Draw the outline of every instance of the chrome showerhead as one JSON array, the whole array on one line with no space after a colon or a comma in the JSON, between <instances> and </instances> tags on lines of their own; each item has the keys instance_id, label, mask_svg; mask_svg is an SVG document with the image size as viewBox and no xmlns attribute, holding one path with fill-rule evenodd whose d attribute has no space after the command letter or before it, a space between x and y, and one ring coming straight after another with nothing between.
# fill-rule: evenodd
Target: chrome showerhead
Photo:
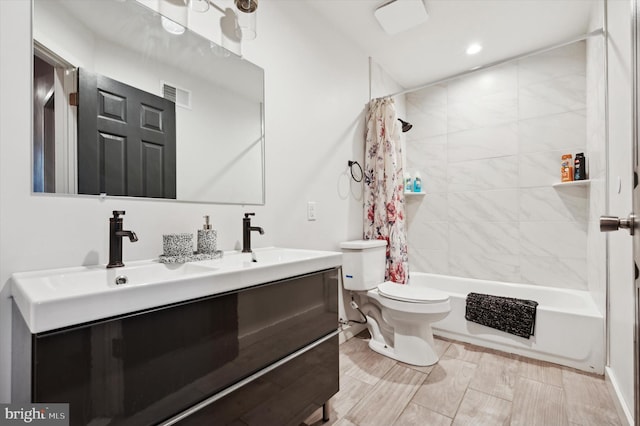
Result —
<instances>
[{"instance_id":1,"label":"chrome showerhead","mask_svg":"<svg viewBox=\"0 0 640 426\"><path fill-rule=\"evenodd\" d=\"M399 118L398 119L402 125L402 131L403 133L407 132L413 127L412 124L409 123Z\"/></svg>"}]
</instances>

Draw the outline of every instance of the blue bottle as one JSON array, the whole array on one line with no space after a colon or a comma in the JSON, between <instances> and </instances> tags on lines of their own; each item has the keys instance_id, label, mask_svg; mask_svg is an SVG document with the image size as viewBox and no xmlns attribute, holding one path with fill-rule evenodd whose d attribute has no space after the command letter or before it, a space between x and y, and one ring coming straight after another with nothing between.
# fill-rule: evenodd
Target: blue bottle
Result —
<instances>
[{"instance_id":1,"label":"blue bottle","mask_svg":"<svg viewBox=\"0 0 640 426\"><path fill-rule=\"evenodd\" d=\"M413 187L413 192L422 192L422 182L420 174L417 171L414 178Z\"/></svg>"}]
</instances>

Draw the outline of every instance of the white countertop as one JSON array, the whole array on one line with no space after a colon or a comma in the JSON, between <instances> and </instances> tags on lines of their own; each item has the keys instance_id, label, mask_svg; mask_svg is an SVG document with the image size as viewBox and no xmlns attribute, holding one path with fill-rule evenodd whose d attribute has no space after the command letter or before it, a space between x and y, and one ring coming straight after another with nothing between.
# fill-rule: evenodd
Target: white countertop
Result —
<instances>
[{"instance_id":1,"label":"white countertop","mask_svg":"<svg viewBox=\"0 0 640 426\"><path fill-rule=\"evenodd\" d=\"M277 248L254 249L257 262L251 262L251 253L242 253L235 251L225 252L223 258L180 264L163 264L155 260L127 262L125 267L108 269L103 265L87 266L18 273L12 275L12 295L31 333L38 333L196 298L222 293L303 274L341 266L343 257L341 252ZM127 276L128 284L116 285L115 280L119 276Z\"/></svg>"}]
</instances>

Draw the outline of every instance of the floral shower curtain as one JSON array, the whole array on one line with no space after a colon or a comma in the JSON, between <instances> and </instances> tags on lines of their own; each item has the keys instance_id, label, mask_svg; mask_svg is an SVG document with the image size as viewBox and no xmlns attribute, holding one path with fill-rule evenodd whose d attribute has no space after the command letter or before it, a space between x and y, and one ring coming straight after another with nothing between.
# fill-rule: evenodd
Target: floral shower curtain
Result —
<instances>
[{"instance_id":1,"label":"floral shower curtain","mask_svg":"<svg viewBox=\"0 0 640 426\"><path fill-rule=\"evenodd\" d=\"M372 100L369 104L367 116L366 145L365 143L364 239L382 239L387 241L387 259L385 279L403 284L407 283L408 273L407 238L405 228L403 170L400 139L401 126L396 114L394 101L390 98Z\"/></svg>"}]
</instances>

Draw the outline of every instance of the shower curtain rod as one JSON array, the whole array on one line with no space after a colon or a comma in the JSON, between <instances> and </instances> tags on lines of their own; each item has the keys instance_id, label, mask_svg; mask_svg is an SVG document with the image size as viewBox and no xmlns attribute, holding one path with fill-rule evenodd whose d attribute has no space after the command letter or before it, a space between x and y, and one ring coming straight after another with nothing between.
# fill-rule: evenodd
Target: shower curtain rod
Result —
<instances>
[{"instance_id":1,"label":"shower curtain rod","mask_svg":"<svg viewBox=\"0 0 640 426\"><path fill-rule=\"evenodd\" d=\"M376 100L391 97L398 96L419 90L465 76L472 73L508 63L531 56L543 53L581 41L585 40L592 37L605 34L603 28L598 28L598 29L577 37L568 40L563 42L546 47L537 49L529 52L493 62L440 79L420 86L405 90L386 96L375 98Z\"/></svg>"}]
</instances>

